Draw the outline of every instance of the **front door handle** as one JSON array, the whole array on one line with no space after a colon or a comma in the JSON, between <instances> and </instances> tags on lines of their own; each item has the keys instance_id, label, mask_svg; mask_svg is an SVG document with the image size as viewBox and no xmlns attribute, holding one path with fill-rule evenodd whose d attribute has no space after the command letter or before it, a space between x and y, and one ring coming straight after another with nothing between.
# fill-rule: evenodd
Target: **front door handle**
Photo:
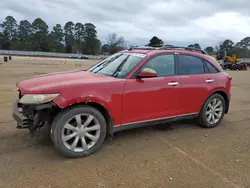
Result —
<instances>
[{"instance_id":1,"label":"front door handle","mask_svg":"<svg viewBox=\"0 0 250 188\"><path fill-rule=\"evenodd\" d=\"M178 82L169 82L168 85L171 86L175 86L179 84Z\"/></svg>"},{"instance_id":2,"label":"front door handle","mask_svg":"<svg viewBox=\"0 0 250 188\"><path fill-rule=\"evenodd\" d=\"M206 81L206 83L211 83L215 81L212 79L208 79L204 81Z\"/></svg>"}]
</instances>

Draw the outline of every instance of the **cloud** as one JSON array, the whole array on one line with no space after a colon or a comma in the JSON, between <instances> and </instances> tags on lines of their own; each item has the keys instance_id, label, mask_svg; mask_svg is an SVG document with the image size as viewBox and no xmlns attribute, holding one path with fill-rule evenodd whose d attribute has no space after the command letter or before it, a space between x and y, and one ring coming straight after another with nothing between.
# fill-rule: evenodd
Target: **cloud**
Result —
<instances>
[{"instance_id":1,"label":"cloud","mask_svg":"<svg viewBox=\"0 0 250 188\"><path fill-rule=\"evenodd\" d=\"M149 39L155 35L161 38L164 42L179 45L186 45L198 42L204 47L211 45L215 45L220 41L229 38L236 42L249 35L250 25L249 4L249 0L191 0L142 0L144 1L134 0L119 1L109 0L23 0L21 4L19 0L2 0L3 2L0 6L1 13L0 21L3 21L6 16L11 15L18 21L26 19L32 22L35 18L39 17L45 20L51 28L58 23L63 25L68 21L85 23L90 22L94 24L97 28L99 38L104 42L109 33L114 32L124 37L128 43L143 45L148 43Z\"/></svg>"}]
</instances>

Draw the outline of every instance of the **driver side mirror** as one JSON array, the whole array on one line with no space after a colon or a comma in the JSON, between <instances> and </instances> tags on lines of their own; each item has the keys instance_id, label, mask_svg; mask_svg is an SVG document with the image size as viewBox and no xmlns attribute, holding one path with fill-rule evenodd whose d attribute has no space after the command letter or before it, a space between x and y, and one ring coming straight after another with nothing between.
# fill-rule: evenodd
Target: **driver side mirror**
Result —
<instances>
[{"instance_id":1,"label":"driver side mirror","mask_svg":"<svg viewBox=\"0 0 250 188\"><path fill-rule=\"evenodd\" d=\"M157 75L156 71L150 68L145 68L141 70L141 71L137 76L137 78L148 78L157 77Z\"/></svg>"}]
</instances>

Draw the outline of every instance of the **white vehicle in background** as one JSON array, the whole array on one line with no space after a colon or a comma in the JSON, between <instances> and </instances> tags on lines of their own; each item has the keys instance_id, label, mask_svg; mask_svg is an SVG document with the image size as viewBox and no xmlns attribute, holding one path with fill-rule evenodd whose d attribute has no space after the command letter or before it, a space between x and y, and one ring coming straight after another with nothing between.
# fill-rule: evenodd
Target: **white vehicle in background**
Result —
<instances>
[{"instance_id":1,"label":"white vehicle in background","mask_svg":"<svg viewBox=\"0 0 250 188\"><path fill-rule=\"evenodd\" d=\"M68 58L77 59L90 59L86 56L81 54L72 54L68 56Z\"/></svg>"}]
</instances>

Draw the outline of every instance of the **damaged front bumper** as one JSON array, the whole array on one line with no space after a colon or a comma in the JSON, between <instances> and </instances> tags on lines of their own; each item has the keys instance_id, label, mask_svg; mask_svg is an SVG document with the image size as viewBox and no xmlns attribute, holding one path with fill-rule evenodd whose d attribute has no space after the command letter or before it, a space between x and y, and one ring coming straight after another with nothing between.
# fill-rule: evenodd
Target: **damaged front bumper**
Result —
<instances>
[{"instance_id":1,"label":"damaged front bumper","mask_svg":"<svg viewBox=\"0 0 250 188\"><path fill-rule=\"evenodd\" d=\"M32 134L35 133L38 128L42 127L45 123L50 124L52 121L54 117L55 113L56 110L54 106L50 103L35 105L24 105L17 102L13 104L12 113L13 118L17 123L17 128L20 129L28 128Z\"/></svg>"},{"instance_id":2,"label":"damaged front bumper","mask_svg":"<svg viewBox=\"0 0 250 188\"><path fill-rule=\"evenodd\" d=\"M14 119L17 123L17 128L28 128L29 126L29 119L23 114L21 110L19 110L18 105L18 103L14 103L12 107L12 115Z\"/></svg>"}]
</instances>

